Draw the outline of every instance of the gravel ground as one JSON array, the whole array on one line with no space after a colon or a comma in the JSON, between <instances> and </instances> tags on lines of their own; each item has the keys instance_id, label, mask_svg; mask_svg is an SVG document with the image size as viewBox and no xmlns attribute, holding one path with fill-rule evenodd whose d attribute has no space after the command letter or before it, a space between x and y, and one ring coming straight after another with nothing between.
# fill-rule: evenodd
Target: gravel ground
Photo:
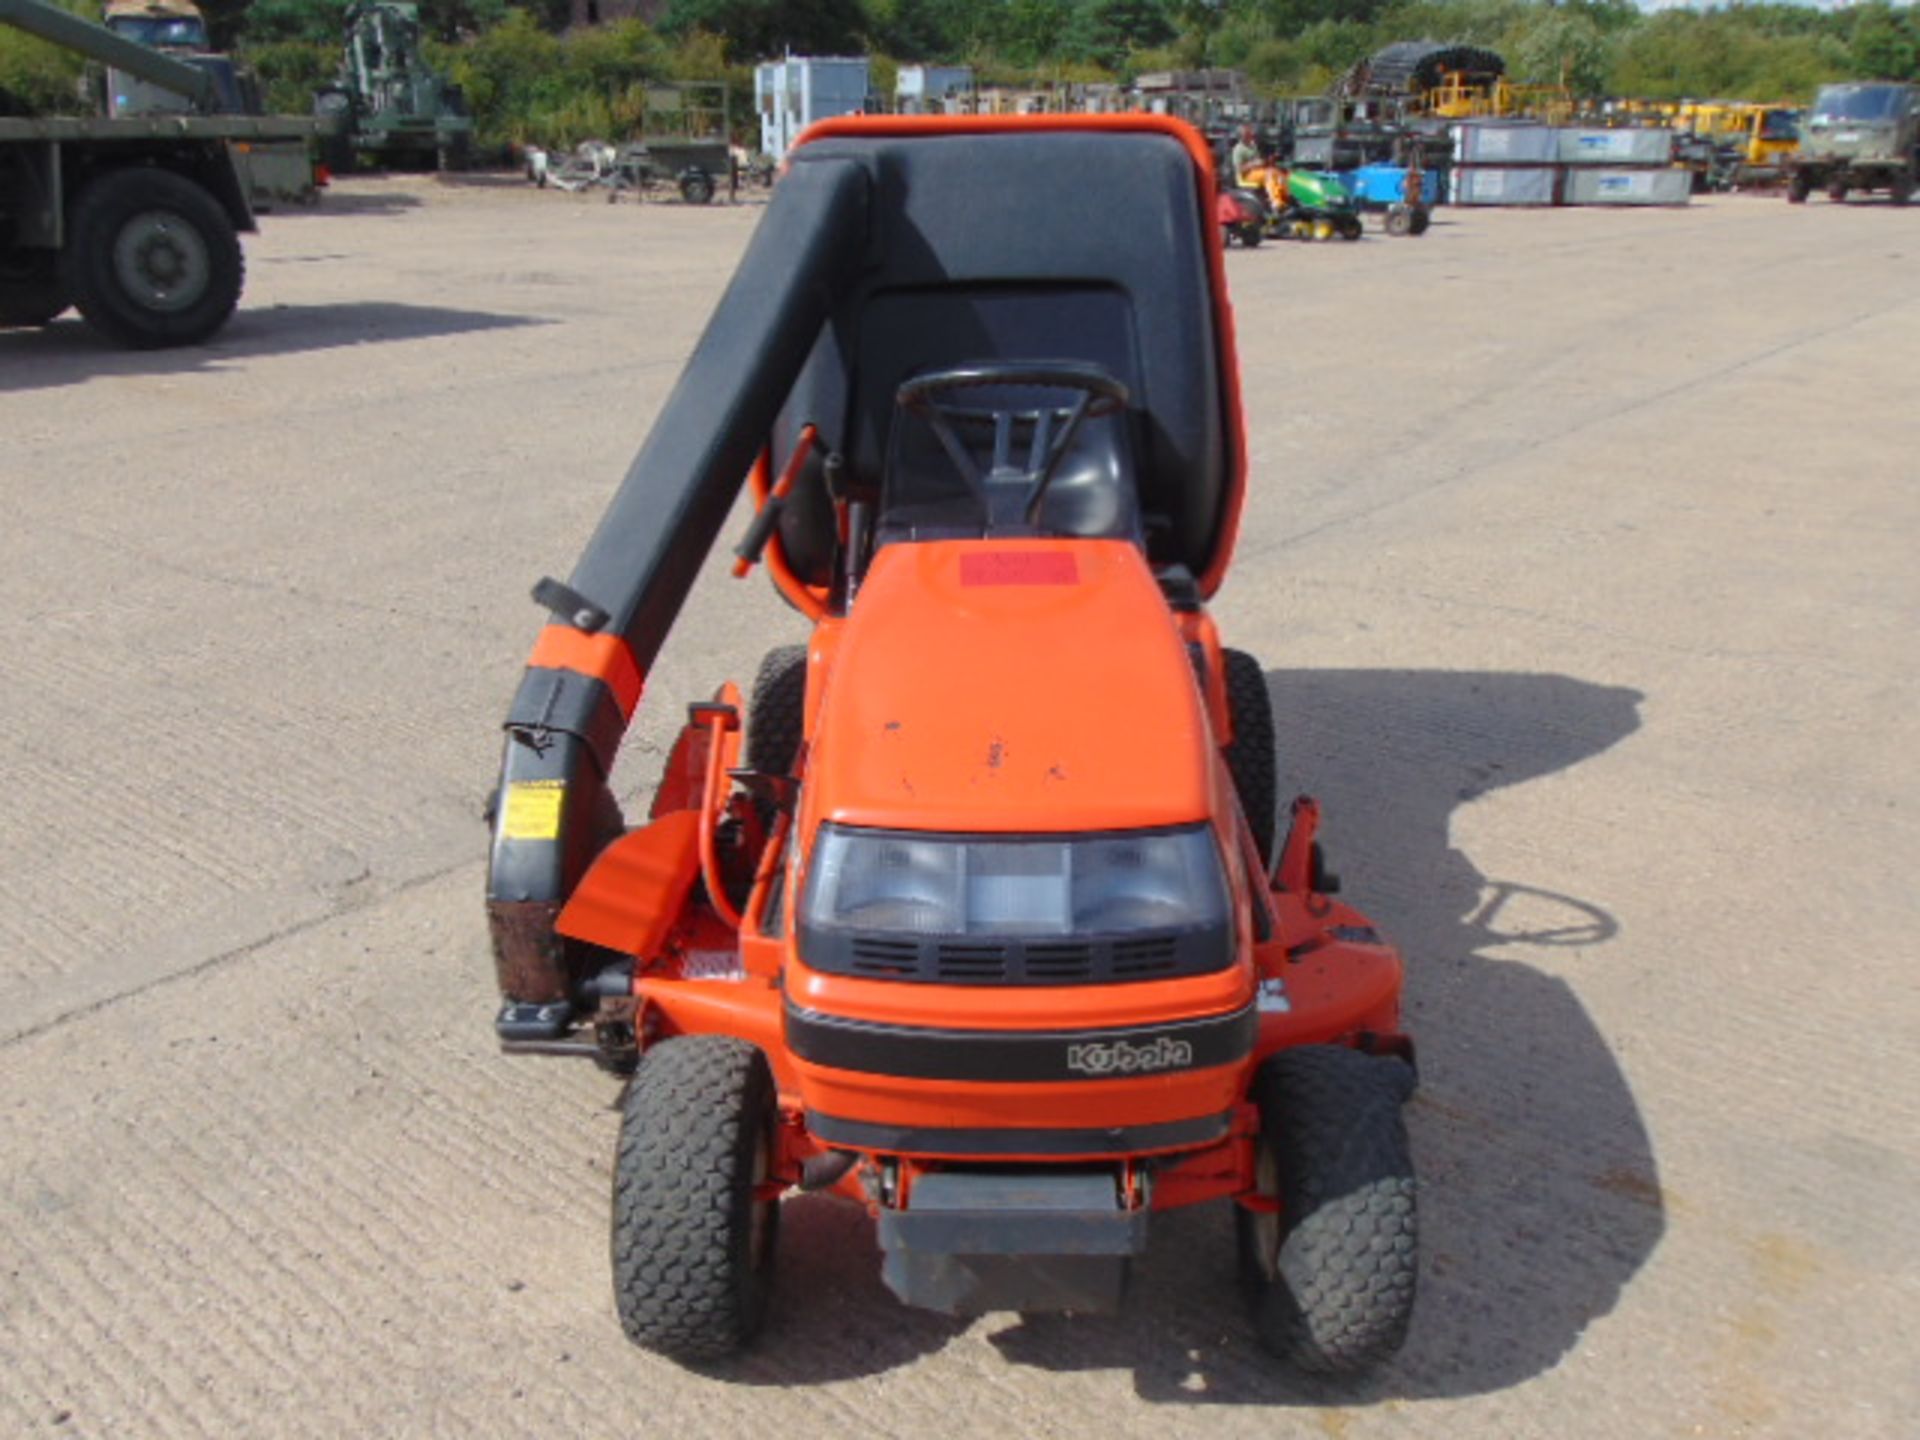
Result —
<instances>
[{"instance_id":1,"label":"gravel ground","mask_svg":"<svg viewBox=\"0 0 1920 1440\"><path fill-rule=\"evenodd\" d=\"M760 209L601 204L504 183L348 182L317 211L266 219L240 315L208 348L145 356L108 351L75 321L0 337L0 650L7 718L0 749L0 1433L106 1436L793 1434L1100 1436L1909 1436L1920 1405L1919 996L1913 973L1920 694L1913 375L1920 372L1920 212L1731 196L1670 212L1447 212L1425 238L1231 254L1255 474L1221 626L1270 667L1286 785L1321 797L1345 889L1407 949L1424 1087L1409 1111L1427 1228L1419 1312L1404 1356L1362 1385L1308 1385L1264 1361L1238 1308L1224 1207L1164 1216L1122 1315L953 1322L890 1301L864 1214L823 1201L791 1203L772 1330L750 1358L699 1376L631 1351L612 1316L604 1247L615 1086L588 1066L497 1055L480 898L497 726L539 622L527 584L568 568L673 380ZM644 791L684 704L802 631L761 582L733 584L713 561L655 674L617 779Z\"/></svg>"}]
</instances>

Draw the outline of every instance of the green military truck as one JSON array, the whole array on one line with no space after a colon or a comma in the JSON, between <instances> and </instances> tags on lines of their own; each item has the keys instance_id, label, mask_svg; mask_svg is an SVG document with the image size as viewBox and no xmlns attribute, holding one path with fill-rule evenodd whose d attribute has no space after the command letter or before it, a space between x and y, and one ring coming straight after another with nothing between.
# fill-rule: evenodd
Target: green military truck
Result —
<instances>
[{"instance_id":1,"label":"green military truck","mask_svg":"<svg viewBox=\"0 0 1920 1440\"><path fill-rule=\"evenodd\" d=\"M245 266L237 234L257 228L235 147L307 138L319 129L313 120L203 113L218 108L217 82L210 73L39 0L0 0L0 22L88 56L109 68L188 97L192 107L183 113L90 118L13 116L0 104L0 327L42 326L74 306L96 331L123 345L145 348L202 343L224 326L240 296Z\"/></svg>"},{"instance_id":2,"label":"green military truck","mask_svg":"<svg viewBox=\"0 0 1920 1440\"><path fill-rule=\"evenodd\" d=\"M1908 84L1872 82L1822 86L1802 125L1799 151L1786 159L1789 202L1802 204L1814 190L1823 190L1834 202L1844 201L1851 191L1883 190L1894 205L1906 205L1916 185L1916 146L1920 146L1920 89Z\"/></svg>"},{"instance_id":3,"label":"green military truck","mask_svg":"<svg viewBox=\"0 0 1920 1440\"><path fill-rule=\"evenodd\" d=\"M379 164L432 165L443 171L468 168L474 127L461 90L430 67L423 56L418 6L393 0L353 0L344 13L345 41L339 78L316 95L315 112L342 125L326 149L327 164L338 173L349 173L360 156Z\"/></svg>"}]
</instances>

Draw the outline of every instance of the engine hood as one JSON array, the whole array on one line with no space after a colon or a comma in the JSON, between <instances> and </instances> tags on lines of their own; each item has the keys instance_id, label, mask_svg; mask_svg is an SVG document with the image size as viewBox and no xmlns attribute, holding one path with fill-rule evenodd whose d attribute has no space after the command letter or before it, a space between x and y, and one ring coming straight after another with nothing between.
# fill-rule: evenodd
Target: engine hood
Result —
<instances>
[{"instance_id":1,"label":"engine hood","mask_svg":"<svg viewBox=\"0 0 1920 1440\"><path fill-rule=\"evenodd\" d=\"M844 627L823 695L807 765L804 821L930 831L1015 833L1128 829L1196 822L1211 816L1214 745L1191 661L1141 553L1125 541L943 541L887 546L877 555Z\"/></svg>"}]
</instances>

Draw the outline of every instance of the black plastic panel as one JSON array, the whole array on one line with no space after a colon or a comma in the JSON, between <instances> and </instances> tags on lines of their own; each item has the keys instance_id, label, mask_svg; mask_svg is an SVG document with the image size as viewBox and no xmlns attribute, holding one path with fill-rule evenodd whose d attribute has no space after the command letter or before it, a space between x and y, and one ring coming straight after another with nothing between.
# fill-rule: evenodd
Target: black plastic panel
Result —
<instances>
[{"instance_id":1,"label":"black plastic panel","mask_svg":"<svg viewBox=\"0 0 1920 1440\"><path fill-rule=\"evenodd\" d=\"M782 415L776 464L803 423L817 423L825 446L847 453L855 485L878 486L896 387L916 370L989 359L1057 359L1097 363L1129 387L1142 511L1167 520L1149 539L1154 560L1207 571L1221 536L1231 458L1205 248L1205 226L1192 159L1178 142L1165 135L1055 132L987 136L832 138L796 151L794 175L811 165L860 161L873 175L876 260L836 302L831 320ZM783 540L803 570L817 569L832 550L816 480L803 482L782 525Z\"/></svg>"},{"instance_id":2,"label":"black plastic panel","mask_svg":"<svg viewBox=\"0 0 1920 1440\"><path fill-rule=\"evenodd\" d=\"M1120 1029L1056 1031L962 1030L877 1024L787 1005L783 1025L788 1046L802 1061L833 1068L909 1078L1015 1083L1043 1081L1099 1081L1210 1068L1241 1062L1252 1052L1258 1021L1252 1006L1225 1015Z\"/></svg>"},{"instance_id":3,"label":"black plastic panel","mask_svg":"<svg viewBox=\"0 0 1920 1440\"><path fill-rule=\"evenodd\" d=\"M801 957L809 968L820 972L887 981L957 985L1026 986L1101 985L1167 979L1219 972L1232 964L1236 955L1231 924L1110 936L1083 936L1036 939L864 933L806 924L800 924Z\"/></svg>"}]
</instances>

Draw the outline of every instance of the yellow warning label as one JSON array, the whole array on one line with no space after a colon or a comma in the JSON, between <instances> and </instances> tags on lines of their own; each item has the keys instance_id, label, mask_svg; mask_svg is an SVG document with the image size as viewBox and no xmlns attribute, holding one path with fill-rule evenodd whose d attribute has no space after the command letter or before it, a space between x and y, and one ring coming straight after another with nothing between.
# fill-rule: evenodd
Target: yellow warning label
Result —
<instances>
[{"instance_id":1,"label":"yellow warning label","mask_svg":"<svg viewBox=\"0 0 1920 1440\"><path fill-rule=\"evenodd\" d=\"M558 839L561 813L565 792L564 782L557 780L513 782L507 788L501 834L507 839L541 841Z\"/></svg>"}]
</instances>

